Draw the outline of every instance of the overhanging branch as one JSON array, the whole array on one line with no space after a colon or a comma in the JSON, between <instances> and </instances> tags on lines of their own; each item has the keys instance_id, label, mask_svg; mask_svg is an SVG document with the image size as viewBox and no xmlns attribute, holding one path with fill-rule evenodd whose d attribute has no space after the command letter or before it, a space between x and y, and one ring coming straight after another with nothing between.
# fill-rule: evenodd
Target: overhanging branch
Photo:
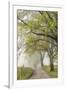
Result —
<instances>
[{"instance_id":1,"label":"overhanging branch","mask_svg":"<svg viewBox=\"0 0 66 90\"><path fill-rule=\"evenodd\" d=\"M21 19L17 16L17 20L18 19L23 23L26 25L29 25Z\"/></svg>"},{"instance_id":2,"label":"overhanging branch","mask_svg":"<svg viewBox=\"0 0 66 90\"><path fill-rule=\"evenodd\" d=\"M52 36L48 34L47 35L43 33L37 33L31 30L32 33L36 35L49 37L50 38L56 41L57 43L57 38ZM28 26L29 26L28 23L24 22L24 20L20 19L17 15L17 19L18 19L24 24Z\"/></svg>"},{"instance_id":3,"label":"overhanging branch","mask_svg":"<svg viewBox=\"0 0 66 90\"><path fill-rule=\"evenodd\" d=\"M37 33L33 31L31 31L32 33L40 36L45 36L50 38L56 41L57 43L57 39L54 37L48 34L47 35L43 33Z\"/></svg>"}]
</instances>

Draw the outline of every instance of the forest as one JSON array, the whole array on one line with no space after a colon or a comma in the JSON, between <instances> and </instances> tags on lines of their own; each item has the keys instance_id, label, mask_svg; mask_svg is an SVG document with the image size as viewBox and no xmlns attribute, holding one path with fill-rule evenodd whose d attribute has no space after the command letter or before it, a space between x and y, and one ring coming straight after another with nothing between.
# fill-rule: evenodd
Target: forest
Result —
<instances>
[{"instance_id":1,"label":"forest","mask_svg":"<svg viewBox=\"0 0 66 90\"><path fill-rule=\"evenodd\" d=\"M48 78L57 78L58 76L58 12L56 11L44 11L38 10L40 11L34 10L26 10L18 9L17 12L17 50L18 58L17 62L19 63L19 60L21 60L20 63L21 65L18 66L17 64L17 78L18 80L29 79L39 79L43 78L41 79ZM36 68L35 68L30 67L30 62L32 62L33 63L34 61L34 65L35 67L37 66L39 61L40 61L40 67ZM25 61L29 61L29 64L28 66L24 65L24 62L22 65L22 60ZM45 65L44 62L47 61L50 63L47 65ZM45 59L46 54L49 59ZM26 60L22 58L24 57L22 57L23 55L26 59ZM31 58L30 59L30 61L28 59L27 57ZM38 56L35 54L36 52L38 55ZM35 58L34 60L34 56L37 58L36 59ZM31 57L32 55L32 59ZM37 59L37 63L36 60Z\"/></svg>"}]
</instances>

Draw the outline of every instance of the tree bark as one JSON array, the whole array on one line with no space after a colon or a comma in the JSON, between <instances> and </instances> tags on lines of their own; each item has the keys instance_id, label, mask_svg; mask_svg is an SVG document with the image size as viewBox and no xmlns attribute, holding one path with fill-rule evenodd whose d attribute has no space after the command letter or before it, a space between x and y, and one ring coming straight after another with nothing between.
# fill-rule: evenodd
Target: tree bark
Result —
<instances>
[{"instance_id":1,"label":"tree bark","mask_svg":"<svg viewBox=\"0 0 66 90\"><path fill-rule=\"evenodd\" d=\"M40 53L41 57L40 61L41 59L41 67L45 66L44 65L43 62L44 56L41 51Z\"/></svg>"},{"instance_id":2,"label":"tree bark","mask_svg":"<svg viewBox=\"0 0 66 90\"><path fill-rule=\"evenodd\" d=\"M53 63L51 64L50 65L50 71L54 71L54 67Z\"/></svg>"},{"instance_id":3,"label":"tree bark","mask_svg":"<svg viewBox=\"0 0 66 90\"><path fill-rule=\"evenodd\" d=\"M43 67L43 59L41 59L41 67Z\"/></svg>"},{"instance_id":4,"label":"tree bark","mask_svg":"<svg viewBox=\"0 0 66 90\"><path fill-rule=\"evenodd\" d=\"M50 71L54 71L54 65L52 55L50 58Z\"/></svg>"}]
</instances>

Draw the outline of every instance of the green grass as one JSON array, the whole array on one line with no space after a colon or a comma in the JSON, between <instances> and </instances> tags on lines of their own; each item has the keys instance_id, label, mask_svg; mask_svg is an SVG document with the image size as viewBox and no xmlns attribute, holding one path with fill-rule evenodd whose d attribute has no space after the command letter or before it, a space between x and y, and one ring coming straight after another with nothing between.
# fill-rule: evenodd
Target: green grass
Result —
<instances>
[{"instance_id":1,"label":"green grass","mask_svg":"<svg viewBox=\"0 0 66 90\"><path fill-rule=\"evenodd\" d=\"M32 76L33 70L31 68L23 67L19 67L21 68L17 68L17 80L21 80L28 79Z\"/></svg>"},{"instance_id":2,"label":"green grass","mask_svg":"<svg viewBox=\"0 0 66 90\"><path fill-rule=\"evenodd\" d=\"M57 66L53 66L55 67L54 71L51 71L50 73L50 66L45 65L43 68L45 72L46 71L47 74L52 78L57 78L58 76L58 70Z\"/></svg>"}]
</instances>

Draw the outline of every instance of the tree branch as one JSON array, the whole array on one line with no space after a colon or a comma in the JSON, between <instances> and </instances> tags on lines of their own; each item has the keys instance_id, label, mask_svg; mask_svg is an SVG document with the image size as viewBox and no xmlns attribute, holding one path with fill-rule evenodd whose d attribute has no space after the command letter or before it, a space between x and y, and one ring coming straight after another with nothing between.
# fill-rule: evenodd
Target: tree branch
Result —
<instances>
[{"instance_id":1,"label":"tree branch","mask_svg":"<svg viewBox=\"0 0 66 90\"><path fill-rule=\"evenodd\" d=\"M57 47L57 44L54 43L50 41L42 39L37 39L36 42L42 40L40 41L44 41L52 44Z\"/></svg>"},{"instance_id":2,"label":"tree branch","mask_svg":"<svg viewBox=\"0 0 66 90\"><path fill-rule=\"evenodd\" d=\"M48 34L48 35L43 34L45 33L38 33L31 31L32 33L40 36L45 36L50 38L56 41L57 43L57 39L54 37Z\"/></svg>"},{"instance_id":3,"label":"tree branch","mask_svg":"<svg viewBox=\"0 0 66 90\"><path fill-rule=\"evenodd\" d=\"M28 26L29 25L17 16L17 20L18 19L23 23Z\"/></svg>"},{"instance_id":4,"label":"tree branch","mask_svg":"<svg viewBox=\"0 0 66 90\"><path fill-rule=\"evenodd\" d=\"M48 34L48 35L43 34L45 33L38 33L34 32L31 30L32 33L40 36L45 36L50 38L56 41L57 43L57 38L52 36ZM17 16L18 19L23 23L28 26L30 26L25 22L23 22L25 21L21 19Z\"/></svg>"},{"instance_id":5,"label":"tree branch","mask_svg":"<svg viewBox=\"0 0 66 90\"><path fill-rule=\"evenodd\" d=\"M53 19L47 11L46 10L47 16L48 14L49 19L53 21Z\"/></svg>"},{"instance_id":6,"label":"tree branch","mask_svg":"<svg viewBox=\"0 0 66 90\"><path fill-rule=\"evenodd\" d=\"M45 11L47 14L49 18L49 19L53 20L53 19L49 14L47 11ZM43 15L43 11L39 11L40 14Z\"/></svg>"}]
</instances>

